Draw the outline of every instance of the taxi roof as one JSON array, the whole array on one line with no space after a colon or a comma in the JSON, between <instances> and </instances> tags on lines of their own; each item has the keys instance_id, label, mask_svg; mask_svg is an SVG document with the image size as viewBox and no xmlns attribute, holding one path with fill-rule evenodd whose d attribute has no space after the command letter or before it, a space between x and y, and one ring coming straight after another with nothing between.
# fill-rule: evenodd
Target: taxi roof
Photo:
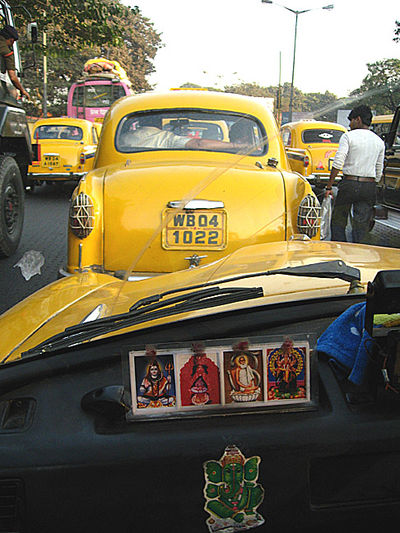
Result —
<instances>
[{"instance_id":1,"label":"taxi roof","mask_svg":"<svg viewBox=\"0 0 400 533\"><path fill-rule=\"evenodd\" d=\"M287 127L294 130L313 129L318 129L322 128L335 129L340 130L346 132L348 128L338 123L325 121L307 120L298 121L294 122L286 123L281 126L282 128Z\"/></svg>"},{"instance_id":2,"label":"taxi roof","mask_svg":"<svg viewBox=\"0 0 400 533\"><path fill-rule=\"evenodd\" d=\"M130 112L141 111L154 109L185 108L199 108L238 112L252 115L258 117L263 117L264 121L269 119L274 120L273 114L262 98L204 90L179 90L176 89L164 92L151 92L127 96L118 100L112 105L104 122L104 127L107 121L113 119L118 120Z\"/></svg>"}]
</instances>

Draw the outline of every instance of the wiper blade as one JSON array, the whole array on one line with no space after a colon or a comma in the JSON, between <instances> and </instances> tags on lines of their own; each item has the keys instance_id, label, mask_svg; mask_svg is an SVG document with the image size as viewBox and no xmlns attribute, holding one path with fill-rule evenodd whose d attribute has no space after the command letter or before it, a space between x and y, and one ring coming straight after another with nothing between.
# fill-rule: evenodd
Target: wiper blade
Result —
<instances>
[{"instance_id":1,"label":"wiper blade","mask_svg":"<svg viewBox=\"0 0 400 533\"><path fill-rule=\"evenodd\" d=\"M67 328L62 332L54 336L35 347L21 354L21 357L38 355L47 353L70 346L84 342L99 336L144 322L180 313L219 306L231 303L263 297L264 293L261 287L248 288L244 287L230 287L224 288L213 287L206 289L166 299L161 302L151 297L152 303L144 303L144 299L136 303L129 312L104 318L91 322L78 324Z\"/></svg>"},{"instance_id":2,"label":"wiper blade","mask_svg":"<svg viewBox=\"0 0 400 533\"><path fill-rule=\"evenodd\" d=\"M278 274L332 279L336 278L351 282L360 280L360 271L356 268L348 266L341 260L330 261L235 276L233 277L168 291L138 300L126 313L98 319L92 322L82 323L70 327L33 348L20 355L23 357L44 354L92 339L110 332L117 331L144 322L184 312L213 307L260 297L264 295L262 288L233 287L223 288L214 286L245 279ZM184 294L165 299L169 295L184 292Z\"/></svg>"}]
</instances>

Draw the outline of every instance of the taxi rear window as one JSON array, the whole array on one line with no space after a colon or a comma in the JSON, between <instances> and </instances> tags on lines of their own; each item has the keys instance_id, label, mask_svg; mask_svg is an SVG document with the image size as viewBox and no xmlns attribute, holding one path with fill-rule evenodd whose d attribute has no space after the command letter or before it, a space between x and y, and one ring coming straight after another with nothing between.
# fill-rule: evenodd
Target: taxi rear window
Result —
<instances>
[{"instance_id":1,"label":"taxi rear window","mask_svg":"<svg viewBox=\"0 0 400 533\"><path fill-rule=\"evenodd\" d=\"M83 132L81 128L76 126L54 125L42 125L37 128L34 132L34 139L54 139L81 140L83 137Z\"/></svg>"},{"instance_id":2,"label":"taxi rear window","mask_svg":"<svg viewBox=\"0 0 400 533\"><path fill-rule=\"evenodd\" d=\"M311 129L302 131L302 138L303 142L307 144L318 143L339 143L339 141L344 132L342 130L330 129Z\"/></svg>"},{"instance_id":3,"label":"taxi rear window","mask_svg":"<svg viewBox=\"0 0 400 533\"><path fill-rule=\"evenodd\" d=\"M123 118L117 128L115 140L116 150L125 153L139 152L153 150L188 150L192 149L233 153L246 153L252 156L258 156L267 152L267 142L265 130L259 121L255 117L234 113L210 110L188 109L167 109L148 112L131 113ZM198 142L194 148L194 144L188 142L193 139L206 142Z\"/></svg>"}]
</instances>

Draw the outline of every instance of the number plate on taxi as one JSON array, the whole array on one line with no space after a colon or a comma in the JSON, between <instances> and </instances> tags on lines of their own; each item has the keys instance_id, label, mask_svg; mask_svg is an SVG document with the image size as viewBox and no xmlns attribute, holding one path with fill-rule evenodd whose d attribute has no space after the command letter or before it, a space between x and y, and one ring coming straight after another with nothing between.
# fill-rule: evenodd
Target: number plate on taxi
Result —
<instances>
[{"instance_id":1,"label":"number plate on taxi","mask_svg":"<svg viewBox=\"0 0 400 533\"><path fill-rule=\"evenodd\" d=\"M56 167L60 166L60 162L59 157L58 155L44 155L43 160L43 166L48 167Z\"/></svg>"},{"instance_id":2,"label":"number plate on taxi","mask_svg":"<svg viewBox=\"0 0 400 533\"><path fill-rule=\"evenodd\" d=\"M162 244L163 248L168 249L182 250L187 249L224 249L226 246L226 212L222 210L201 210L179 211L175 209L166 209L163 214L163 223Z\"/></svg>"}]
</instances>

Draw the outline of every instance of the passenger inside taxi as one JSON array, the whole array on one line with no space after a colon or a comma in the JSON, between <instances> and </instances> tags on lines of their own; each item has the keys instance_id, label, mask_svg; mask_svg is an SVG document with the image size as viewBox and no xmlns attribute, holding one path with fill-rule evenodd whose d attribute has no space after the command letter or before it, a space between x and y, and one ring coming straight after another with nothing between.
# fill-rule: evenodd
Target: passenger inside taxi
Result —
<instances>
[{"instance_id":1,"label":"passenger inside taxi","mask_svg":"<svg viewBox=\"0 0 400 533\"><path fill-rule=\"evenodd\" d=\"M120 133L117 133L117 148L123 152L136 151L139 149L181 149L198 150L221 151L233 153L244 152L248 151L254 145L251 128L244 120L240 120L233 124L230 131L230 140L226 141L215 139L210 139L195 137L188 135L178 135L172 131L163 129L163 116L159 114L149 114L148 116L132 117L128 117L121 128Z\"/></svg>"}]
</instances>

